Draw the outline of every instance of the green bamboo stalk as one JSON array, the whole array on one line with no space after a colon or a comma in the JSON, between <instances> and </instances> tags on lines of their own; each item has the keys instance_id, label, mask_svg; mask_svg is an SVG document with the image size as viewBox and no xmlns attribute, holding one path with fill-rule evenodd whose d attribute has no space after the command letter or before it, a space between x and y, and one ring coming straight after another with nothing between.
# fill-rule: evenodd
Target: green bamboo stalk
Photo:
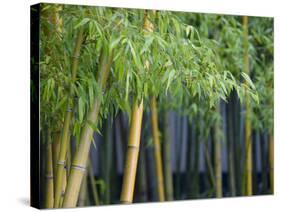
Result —
<instances>
[{"instance_id":1,"label":"green bamboo stalk","mask_svg":"<svg viewBox=\"0 0 281 212\"><path fill-rule=\"evenodd\" d=\"M245 171L246 171L245 175L246 177L245 182L246 186L245 193L246 196L251 196L252 194L252 144L251 140L252 140L251 128L252 130L250 116L251 118L251 111L250 100L249 96L246 96L245 99L246 108L245 125L245 138L246 164ZM248 18L247 16L243 16L243 21L244 41L244 72L249 75L250 70L249 69L249 54L248 33Z\"/></svg>"},{"instance_id":2,"label":"green bamboo stalk","mask_svg":"<svg viewBox=\"0 0 281 212\"><path fill-rule=\"evenodd\" d=\"M167 111L165 111L164 118L164 155L163 153L164 159L164 174L165 184L166 198L168 201L172 201L173 199L173 177L172 173L171 154L171 146L170 141L169 126L168 115L169 115Z\"/></svg>"},{"instance_id":3,"label":"green bamboo stalk","mask_svg":"<svg viewBox=\"0 0 281 212\"><path fill-rule=\"evenodd\" d=\"M64 199L65 191L67 183L67 170L66 165L63 170L63 175L62 184L62 188L60 196L60 200L59 207L62 207L63 199Z\"/></svg>"},{"instance_id":4,"label":"green bamboo stalk","mask_svg":"<svg viewBox=\"0 0 281 212\"><path fill-rule=\"evenodd\" d=\"M234 142L233 141L234 147L235 170L236 194L238 196L242 195L241 187L242 183L242 178L241 159L241 149L240 130L240 120L241 118L239 114L240 114L240 104L237 96L236 93L232 92L231 100L232 108L233 108L232 111L233 111L231 115L232 115L233 123L233 130L234 138L233 136Z\"/></svg>"},{"instance_id":5,"label":"green bamboo stalk","mask_svg":"<svg viewBox=\"0 0 281 212\"><path fill-rule=\"evenodd\" d=\"M209 174L211 186L211 188L212 186L215 191L216 189L216 183L214 169L212 165L211 157L209 151L208 144L209 143L205 142L204 151L205 160L207 165L207 167Z\"/></svg>"},{"instance_id":6,"label":"green bamboo stalk","mask_svg":"<svg viewBox=\"0 0 281 212\"><path fill-rule=\"evenodd\" d=\"M52 144L52 152L53 156L52 154L53 160L53 169L54 183L54 187L56 186L55 182L56 182L55 178L56 174L56 172L58 157L60 149L60 145L61 135L60 131L56 131L58 132L55 132L53 136L54 136L54 138Z\"/></svg>"},{"instance_id":7,"label":"green bamboo stalk","mask_svg":"<svg viewBox=\"0 0 281 212\"><path fill-rule=\"evenodd\" d=\"M216 185L216 197L220 198L221 196L222 198L222 180L221 155L221 139L219 135L220 127L220 122L218 119L215 124L215 128L214 133L215 133L214 137L215 137L214 143L215 147L215 157L214 159L215 163L215 167ZM218 114L220 114L220 105L218 104L216 109Z\"/></svg>"},{"instance_id":8,"label":"green bamboo stalk","mask_svg":"<svg viewBox=\"0 0 281 212\"><path fill-rule=\"evenodd\" d=\"M62 138L60 144L60 151L57 164L56 172L56 178L55 199L54 208L58 208L61 201L60 200L61 193L62 189L63 173L64 167L66 163L66 156L68 147L69 139L68 141L69 136L70 124L72 116L72 99L73 91L74 90L70 89L70 99L69 99L67 111L66 111L64 120ZM77 35L73 56L71 68L72 72L72 81L75 82L77 73L79 58L82 45L84 38L84 32L83 28L80 28Z\"/></svg>"},{"instance_id":9,"label":"green bamboo stalk","mask_svg":"<svg viewBox=\"0 0 281 212\"><path fill-rule=\"evenodd\" d=\"M53 208L54 198L54 190L53 175L53 171L52 154L52 150L51 135L49 131L48 133L48 137L46 147L46 152L47 150L46 157L46 176L45 174L46 182L46 189L45 204L45 208Z\"/></svg>"},{"instance_id":10,"label":"green bamboo stalk","mask_svg":"<svg viewBox=\"0 0 281 212\"><path fill-rule=\"evenodd\" d=\"M72 134L68 133L68 140L67 138L68 142L67 152L66 161L66 165L65 167L67 172L66 173L68 177L70 173L71 159L71 155L72 157L71 152L72 154L71 147L71 135Z\"/></svg>"},{"instance_id":11,"label":"green bamboo stalk","mask_svg":"<svg viewBox=\"0 0 281 212\"><path fill-rule=\"evenodd\" d=\"M96 181L93 167L92 160L90 160L89 163L88 168L89 166L89 176L91 184L94 200L95 205L100 205L100 200L98 192L97 185Z\"/></svg>"},{"instance_id":12,"label":"green bamboo stalk","mask_svg":"<svg viewBox=\"0 0 281 212\"><path fill-rule=\"evenodd\" d=\"M151 99L150 105L151 103L151 114L152 130L154 145L154 154L156 165L156 173L157 183L158 197L159 201L165 201L164 181L163 176L162 158L161 153L161 148L159 134L158 121L157 106L156 99L157 98L153 97Z\"/></svg>"},{"instance_id":13,"label":"green bamboo stalk","mask_svg":"<svg viewBox=\"0 0 281 212\"><path fill-rule=\"evenodd\" d=\"M63 207L75 207L77 203L79 192L86 167L92 138L93 134L93 128L90 124L96 124L98 118L101 100L100 99L96 99L92 106L87 115L87 121L84 126L81 133L80 142L78 147L74 155L73 159L69 178L63 203ZM100 57L100 64L98 72L97 81L99 86L104 90L106 85L106 82L108 78L109 72L113 59L113 51L108 52L104 49Z\"/></svg>"},{"instance_id":14,"label":"green bamboo stalk","mask_svg":"<svg viewBox=\"0 0 281 212\"><path fill-rule=\"evenodd\" d=\"M138 156L139 152L140 138L142 121L143 111L143 99L139 104L137 100L136 100L135 101L132 110L130 127L128 143L126 157L125 165L121 195L120 199L121 203L132 203L133 199L134 190L137 165Z\"/></svg>"}]
</instances>

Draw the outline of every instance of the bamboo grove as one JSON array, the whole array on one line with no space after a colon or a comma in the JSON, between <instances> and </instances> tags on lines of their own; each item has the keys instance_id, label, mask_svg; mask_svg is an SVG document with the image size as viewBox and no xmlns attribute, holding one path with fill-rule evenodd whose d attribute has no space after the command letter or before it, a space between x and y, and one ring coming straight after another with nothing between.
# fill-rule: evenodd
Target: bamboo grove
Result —
<instances>
[{"instance_id":1,"label":"bamboo grove","mask_svg":"<svg viewBox=\"0 0 281 212\"><path fill-rule=\"evenodd\" d=\"M273 162L274 142L273 127L273 22L271 18L201 14L178 12L47 4L40 4L40 167L41 199L40 204L42 208L54 208L142 202L180 200L187 199L238 196L274 193Z\"/></svg>"}]
</instances>

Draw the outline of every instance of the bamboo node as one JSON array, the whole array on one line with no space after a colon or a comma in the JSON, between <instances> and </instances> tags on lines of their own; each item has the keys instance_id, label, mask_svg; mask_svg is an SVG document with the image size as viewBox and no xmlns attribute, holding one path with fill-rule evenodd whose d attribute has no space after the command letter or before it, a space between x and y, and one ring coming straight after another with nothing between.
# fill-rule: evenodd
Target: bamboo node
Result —
<instances>
[{"instance_id":1,"label":"bamboo node","mask_svg":"<svg viewBox=\"0 0 281 212\"><path fill-rule=\"evenodd\" d=\"M72 55L72 58L79 59L80 58L80 54L75 54L77 55Z\"/></svg>"},{"instance_id":2,"label":"bamboo node","mask_svg":"<svg viewBox=\"0 0 281 212\"><path fill-rule=\"evenodd\" d=\"M47 174L46 173L45 178L50 180L54 178L53 175L49 175Z\"/></svg>"},{"instance_id":3,"label":"bamboo node","mask_svg":"<svg viewBox=\"0 0 281 212\"><path fill-rule=\"evenodd\" d=\"M65 166L65 161L57 161L57 165L61 165Z\"/></svg>"},{"instance_id":4,"label":"bamboo node","mask_svg":"<svg viewBox=\"0 0 281 212\"><path fill-rule=\"evenodd\" d=\"M139 149L139 146L129 145L127 145L128 149Z\"/></svg>"},{"instance_id":5,"label":"bamboo node","mask_svg":"<svg viewBox=\"0 0 281 212\"><path fill-rule=\"evenodd\" d=\"M72 108L70 107L68 107L66 111L68 112L72 112Z\"/></svg>"},{"instance_id":6,"label":"bamboo node","mask_svg":"<svg viewBox=\"0 0 281 212\"><path fill-rule=\"evenodd\" d=\"M72 164L71 168L79 170L83 172L87 171L86 170L86 167L81 166Z\"/></svg>"}]
</instances>

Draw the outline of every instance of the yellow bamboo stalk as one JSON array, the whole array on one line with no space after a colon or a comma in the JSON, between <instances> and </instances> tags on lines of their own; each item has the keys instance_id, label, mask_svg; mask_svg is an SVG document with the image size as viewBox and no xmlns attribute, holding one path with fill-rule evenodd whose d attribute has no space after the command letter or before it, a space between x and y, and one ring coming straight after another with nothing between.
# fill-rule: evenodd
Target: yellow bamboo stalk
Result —
<instances>
[{"instance_id":1,"label":"yellow bamboo stalk","mask_svg":"<svg viewBox=\"0 0 281 212\"><path fill-rule=\"evenodd\" d=\"M269 136L269 158L270 174L269 172L270 178L270 190L273 195L274 191L274 144L273 133L270 133Z\"/></svg>"},{"instance_id":2,"label":"yellow bamboo stalk","mask_svg":"<svg viewBox=\"0 0 281 212\"><path fill-rule=\"evenodd\" d=\"M72 102L72 95L73 91L71 89L70 91L70 98L64 120L63 128L63 132L60 147L60 151L57 164L56 173L56 178L55 199L54 208L58 208L61 201L60 200L62 190L62 186L64 167L66 163L66 156L68 147L69 139L69 129L72 116L72 108L71 110ZM72 79L73 83L76 79L76 76L77 72L80 53L82 46L82 45L84 38L84 32L83 28L80 28L77 35L74 51L73 56L71 70L72 68Z\"/></svg>"},{"instance_id":3,"label":"yellow bamboo stalk","mask_svg":"<svg viewBox=\"0 0 281 212\"><path fill-rule=\"evenodd\" d=\"M60 196L60 200L59 207L62 207L63 199L64 199L65 191L67 183L67 172L66 165L63 171L63 175L62 186L62 190Z\"/></svg>"},{"instance_id":4,"label":"yellow bamboo stalk","mask_svg":"<svg viewBox=\"0 0 281 212\"><path fill-rule=\"evenodd\" d=\"M61 135L60 131L58 131L54 133L54 138L52 144L53 164L53 169L54 183L57 181L55 179L56 173L56 166L58 159L58 157L60 149L60 145ZM54 188L56 185L54 184Z\"/></svg>"},{"instance_id":5,"label":"yellow bamboo stalk","mask_svg":"<svg viewBox=\"0 0 281 212\"><path fill-rule=\"evenodd\" d=\"M46 162L46 176L45 174L46 182L46 191L45 204L45 208L53 208L54 198L54 190L53 175L53 171L52 154L52 150L51 137L50 133L48 133L48 137L46 149L47 153Z\"/></svg>"},{"instance_id":6,"label":"yellow bamboo stalk","mask_svg":"<svg viewBox=\"0 0 281 212\"><path fill-rule=\"evenodd\" d=\"M89 124L96 124L98 118L101 100L97 98L87 115L87 121L84 126L82 130L80 141L79 145L74 155L71 167L69 178L63 203L62 207L75 207L77 203L79 193L83 177L86 170L87 162L91 143L93 135L93 127ZM99 68L97 80L100 87L104 90L105 88L113 58L113 51L108 54L104 50L101 55Z\"/></svg>"},{"instance_id":7,"label":"yellow bamboo stalk","mask_svg":"<svg viewBox=\"0 0 281 212\"><path fill-rule=\"evenodd\" d=\"M121 203L132 203L133 199L134 190L137 165L139 150L140 140L141 130L143 111L143 100L138 104L137 99L134 103L131 115L131 121L130 125L129 138L127 148L126 158L124 172L122 188L121 193L121 197L120 199Z\"/></svg>"},{"instance_id":8,"label":"yellow bamboo stalk","mask_svg":"<svg viewBox=\"0 0 281 212\"><path fill-rule=\"evenodd\" d=\"M77 205L80 207L82 207L86 205L86 203L87 197L86 199L87 191L87 172L86 170L85 175L83 178L81 187L80 191Z\"/></svg>"},{"instance_id":9,"label":"yellow bamboo stalk","mask_svg":"<svg viewBox=\"0 0 281 212\"><path fill-rule=\"evenodd\" d=\"M132 203L134 191L136 174L139 151L142 120L143 112L143 100L142 98L139 104L137 100L134 101L132 110L131 115L131 120L129 134L127 149L126 156L123 179L120 200L121 203L126 204ZM153 24L149 21L147 12L145 12L143 28L146 34L153 31ZM146 68L149 68L149 63L146 61Z\"/></svg>"},{"instance_id":10,"label":"yellow bamboo stalk","mask_svg":"<svg viewBox=\"0 0 281 212\"><path fill-rule=\"evenodd\" d=\"M165 201L164 181L163 175L162 158L161 151L161 147L159 135L158 120L157 109L157 105L156 98L153 96L151 99L150 103L151 107L151 116L152 128L152 132L154 144L154 153L156 165L156 171L157 185L158 195L159 201Z\"/></svg>"},{"instance_id":11,"label":"yellow bamboo stalk","mask_svg":"<svg viewBox=\"0 0 281 212\"><path fill-rule=\"evenodd\" d=\"M246 177L245 182L246 186L245 191L245 195L249 196L252 195L252 144L251 139L252 141L252 136L251 131L252 131L250 115L251 117L251 111L250 100L249 96L246 96L245 99L246 108L245 123L245 137L246 163L245 172L246 170L245 177ZM243 21L244 41L244 72L249 75L250 70L249 69L249 58L248 35L248 18L247 16L243 16Z\"/></svg>"}]
</instances>

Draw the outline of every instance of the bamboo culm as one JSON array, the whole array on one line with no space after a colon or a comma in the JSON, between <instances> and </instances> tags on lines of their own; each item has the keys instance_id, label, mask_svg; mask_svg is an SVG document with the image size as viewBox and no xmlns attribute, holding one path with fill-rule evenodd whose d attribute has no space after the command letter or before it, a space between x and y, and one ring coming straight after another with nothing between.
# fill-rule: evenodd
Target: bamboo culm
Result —
<instances>
[{"instance_id":1,"label":"bamboo culm","mask_svg":"<svg viewBox=\"0 0 281 212\"><path fill-rule=\"evenodd\" d=\"M82 181L86 168L91 142L93 135L94 131L92 127L88 122L96 124L98 118L101 100L100 99L96 99L88 113L86 118L87 122L83 128L82 131L79 145L74 155L71 167L70 174L63 203L63 207L75 207L77 203L79 193ZM113 59L113 51L107 52L103 48L100 58L100 64L98 72L97 81L100 87L104 90L105 88L111 66Z\"/></svg>"},{"instance_id":2,"label":"bamboo culm","mask_svg":"<svg viewBox=\"0 0 281 212\"><path fill-rule=\"evenodd\" d=\"M135 181L137 166L140 142L141 129L143 112L143 101L139 102L135 100L132 111L131 118L130 128L128 141L126 157L124 172L123 181L120 199L121 203L132 203L133 199L134 189L135 185Z\"/></svg>"},{"instance_id":3,"label":"bamboo culm","mask_svg":"<svg viewBox=\"0 0 281 212\"><path fill-rule=\"evenodd\" d=\"M50 131L49 133L48 131L48 135L46 147L47 154L45 155L47 156L46 161L46 176L45 174L46 182L46 191L45 204L45 208L53 208L54 198L54 188L53 175L53 171L52 152L52 147Z\"/></svg>"},{"instance_id":4,"label":"bamboo culm","mask_svg":"<svg viewBox=\"0 0 281 212\"><path fill-rule=\"evenodd\" d=\"M165 110L164 119L164 161L165 161L164 166L164 176L165 184L166 198L168 201L172 201L173 199L173 177L172 173L171 154L171 148L169 130L169 113L166 111Z\"/></svg>"},{"instance_id":5,"label":"bamboo culm","mask_svg":"<svg viewBox=\"0 0 281 212\"><path fill-rule=\"evenodd\" d=\"M246 96L245 99L246 108L245 123L245 152L246 150L245 157L245 163L246 161L245 168L245 195L247 196L251 196L252 194L252 137L251 128L252 130L251 123L251 118L250 120L251 115L251 111L250 100L249 96ZM248 32L248 18L247 16L243 16L243 21L244 41L244 72L249 75L249 55Z\"/></svg>"},{"instance_id":6,"label":"bamboo culm","mask_svg":"<svg viewBox=\"0 0 281 212\"><path fill-rule=\"evenodd\" d=\"M151 114L152 130L154 145L154 153L156 165L156 169L157 185L158 195L159 201L165 201L164 183L163 174L162 161L161 150L161 146L159 137L158 118L157 111L157 107L156 98L152 96L150 104L151 106Z\"/></svg>"},{"instance_id":7,"label":"bamboo culm","mask_svg":"<svg viewBox=\"0 0 281 212\"><path fill-rule=\"evenodd\" d=\"M100 200L98 192L97 185L94 172L92 160L90 160L88 167L89 165L89 176L92 189L94 200L95 205L100 205Z\"/></svg>"},{"instance_id":8,"label":"bamboo culm","mask_svg":"<svg viewBox=\"0 0 281 212\"><path fill-rule=\"evenodd\" d=\"M70 126L72 115L72 99L73 91L74 90L70 89L70 96L67 108L65 115L63 127L63 131L61 140L60 145L60 150L57 163L56 172L56 178L55 176L56 182L55 195L55 199L54 208L58 208L61 201L60 200L62 190L63 174L64 169L66 162L66 157L69 144L69 134ZM72 62L71 68L72 72L72 81L75 82L77 73L79 58L82 45L84 38L84 31L82 27L78 32L75 45Z\"/></svg>"}]
</instances>

